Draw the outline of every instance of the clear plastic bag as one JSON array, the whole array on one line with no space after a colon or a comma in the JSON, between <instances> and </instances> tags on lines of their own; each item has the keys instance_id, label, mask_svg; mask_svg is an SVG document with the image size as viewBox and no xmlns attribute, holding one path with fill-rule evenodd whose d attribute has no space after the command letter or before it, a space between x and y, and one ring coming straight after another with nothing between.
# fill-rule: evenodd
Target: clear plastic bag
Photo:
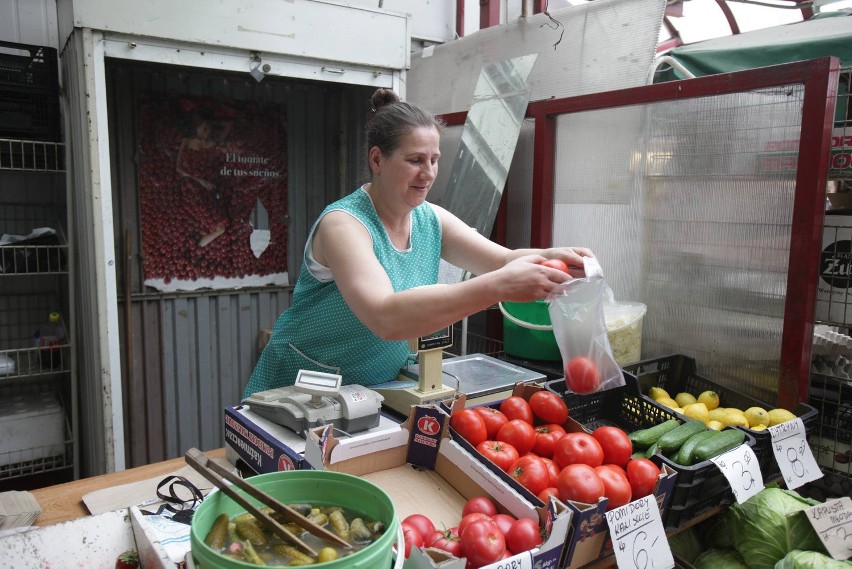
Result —
<instances>
[{"instance_id":1,"label":"clear plastic bag","mask_svg":"<svg viewBox=\"0 0 852 569\"><path fill-rule=\"evenodd\" d=\"M585 277L574 279L564 283L547 298L553 331L562 359L568 388L578 394L587 394L617 387L625 384L621 368L614 358L607 332L603 305L612 302L612 292L606 284L598 261L593 258L584 258Z\"/></svg>"}]
</instances>

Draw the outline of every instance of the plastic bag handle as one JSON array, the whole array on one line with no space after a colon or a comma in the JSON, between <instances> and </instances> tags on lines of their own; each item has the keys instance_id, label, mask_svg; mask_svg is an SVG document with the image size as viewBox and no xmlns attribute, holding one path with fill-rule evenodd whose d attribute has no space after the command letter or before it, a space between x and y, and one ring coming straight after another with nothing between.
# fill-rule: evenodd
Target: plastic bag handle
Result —
<instances>
[{"instance_id":1,"label":"plastic bag handle","mask_svg":"<svg viewBox=\"0 0 852 569\"><path fill-rule=\"evenodd\" d=\"M511 322L519 326L530 329L535 330L548 331L552 331L553 329L552 325L544 325L532 324L518 319L509 313L503 306L502 302L498 302L498 306L502 314Z\"/></svg>"}]
</instances>

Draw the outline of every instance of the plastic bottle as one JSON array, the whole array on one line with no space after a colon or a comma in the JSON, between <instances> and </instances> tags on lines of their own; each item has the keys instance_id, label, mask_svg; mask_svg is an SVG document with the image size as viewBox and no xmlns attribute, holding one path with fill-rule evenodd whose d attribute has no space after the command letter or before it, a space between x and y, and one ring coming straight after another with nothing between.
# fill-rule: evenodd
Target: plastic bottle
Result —
<instances>
[{"instance_id":1,"label":"plastic bottle","mask_svg":"<svg viewBox=\"0 0 852 569\"><path fill-rule=\"evenodd\" d=\"M41 367L55 369L63 367L63 354L62 346L65 346L67 342L65 329L60 316L59 312L50 312L48 321L41 327L39 331L37 344L40 349Z\"/></svg>"}]
</instances>

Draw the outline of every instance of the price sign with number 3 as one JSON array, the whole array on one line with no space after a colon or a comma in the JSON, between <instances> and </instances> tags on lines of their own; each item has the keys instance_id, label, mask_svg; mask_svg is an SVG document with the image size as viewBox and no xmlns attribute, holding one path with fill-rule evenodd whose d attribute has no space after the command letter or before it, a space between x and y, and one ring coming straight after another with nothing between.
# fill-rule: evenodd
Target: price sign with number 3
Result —
<instances>
[{"instance_id":1,"label":"price sign with number 3","mask_svg":"<svg viewBox=\"0 0 852 569\"><path fill-rule=\"evenodd\" d=\"M750 446L743 444L738 447L711 459L720 469L728 481L738 503L743 503L764 488L763 480L756 455Z\"/></svg>"},{"instance_id":2,"label":"price sign with number 3","mask_svg":"<svg viewBox=\"0 0 852 569\"><path fill-rule=\"evenodd\" d=\"M808 482L821 478L823 475L807 442L805 425L799 417L781 424L769 427L774 455L788 489L795 489Z\"/></svg>"}]
</instances>

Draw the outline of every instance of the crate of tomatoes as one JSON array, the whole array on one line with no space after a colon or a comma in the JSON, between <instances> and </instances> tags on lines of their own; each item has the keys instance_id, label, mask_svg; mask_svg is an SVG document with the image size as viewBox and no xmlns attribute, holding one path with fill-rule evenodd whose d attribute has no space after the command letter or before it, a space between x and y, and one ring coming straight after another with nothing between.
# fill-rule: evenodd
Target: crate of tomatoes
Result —
<instances>
[{"instance_id":1,"label":"crate of tomatoes","mask_svg":"<svg viewBox=\"0 0 852 569\"><path fill-rule=\"evenodd\" d=\"M568 390L564 381L556 380L546 383L545 389L561 396L572 411L572 417L593 432L603 426L616 426L628 433L634 457L644 457L677 473L668 507L663 516L664 525L667 530L672 530L715 507L732 503L734 498L731 488L723 474L709 459L746 443L754 449L755 439L745 431L729 428L719 431L707 427L701 423L679 415L673 410L641 395L635 375L625 373L626 384L619 388L589 395L578 395Z\"/></svg>"},{"instance_id":2,"label":"crate of tomatoes","mask_svg":"<svg viewBox=\"0 0 852 569\"><path fill-rule=\"evenodd\" d=\"M450 413L450 432L457 442L530 501L547 504L554 500L572 510L572 528L566 543L562 566L577 567L600 558L608 532L604 514L608 510L649 495L655 496L663 512L675 482L675 472L644 457L632 458L632 444L626 431L614 426L591 431L570 417L571 412L563 397L536 384L517 384L508 399L486 405L467 407L464 395L446 405Z\"/></svg>"}]
</instances>

